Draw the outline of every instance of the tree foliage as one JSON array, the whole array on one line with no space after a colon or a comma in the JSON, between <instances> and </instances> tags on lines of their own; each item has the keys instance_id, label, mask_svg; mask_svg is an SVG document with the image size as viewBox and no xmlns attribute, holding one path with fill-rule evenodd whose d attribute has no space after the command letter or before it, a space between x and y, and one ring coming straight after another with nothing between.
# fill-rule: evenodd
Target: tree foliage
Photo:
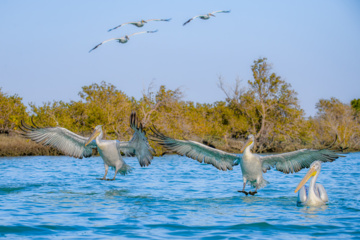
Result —
<instances>
[{"instance_id":1,"label":"tree foliage","mask_svg":"<svg viewBox=\"0 0 360 240\"><path fill-rule=\"evenodd\" d=\"M27 117L27 115L26 108L22 102L22 98L15 94L10 96L2 91L1 87L0 90L0 133L9 133L13 130L16 130L18 125L19 125L21 120Z\"/></svg>"},{"instance_id":2,"label":"tree foliage","mask_svg":"<svg viewBox=\"0 0 360 240\"><path fill-rule=\"evenodd\" d=\"M129 117L132 110L136 110L140 121L146 129L154 125L165 134L178 139L192 139L228 151L239 152L247 135L252 134L256 136L257 141L256 152L278 152L289 151L304 148L323 148L331 145L337 135L337 142L331 146L339 150L360 150L359 111L360 99L355 99L349 104L341 103L337 98L321 99L316 105L318 111L316 116L305 119L303 110L299 106L296 91L292 89L290 84L273 71L266 58L261 58L254 61L251 67L252 78L244 84L237 78L235 84L228 86L222 77L219 78L219 87L226 95L226 99L210 104L201 104L183 100L183 91L179 88L174 90L168 89L163 85L156 89L152 83L144 90L140 99L130 97L110 83L104 82L83 86L79 94L81 100L68 102L58 101L48 102L41 105L29 104L31 113L27 113L21 98L16 95L10 96L0 91L0 132L15 130L22 119L29 119L29 115L34 116L36 123L41 126L61 126L81 135L88 136L96 125L102 125L106 138L110 139L129 140L132 134L129 124ZM160 154L162 150L160 146L152 144Z\"/></svg>"},{"instance_id":3,"label":"tree foliage","mask_svg":"<svg viewBox=\"0 0 360 240\"><path fill-rule=\"evenodd\" d=\"M360 99L353 99L351 102L351 104L352 108L357 112L355 113L359 113L360 111Z\"/></svg>"},{"instance_id":4,"label":"tree foliage","mask_svg":"<svg viewBox=\"0 0 360 240\"><path fill-rule=\"evenodd\" d=\"M360 128L359 124L354 117L354 110L349 104L345 104L341 102L335 98L328 99L320 99L316 106L318 110L314 123L315 125L315 130L316 138L321 143L326 142L336 137L335 147L338 147L340 150L350 148L356 148L360 141Z\"/></svg>"},{"instance_id":5,"label":"tree foliage","mask_svg":"<svg viewBox=\"0 0 360 240\"><path fill-rule=\"evenodd\" d=\"M246 89L239 86L240 82L238 80L233 88L226 90L222 87L226 94L228 106L240 115L247 119L248 127L246 134L250 133L256 136L258 152L269 151L276 151L289 145L294 146L293 142L297 141L301 144L301 135L304 130L303 126L304 124L303 111L298 104L297 93L291 89L291 85L287 83L279 76L275 73L271 72L271 67L267 62L267 58L261 58L253 62L255 63L251 67L253 75L253 79L248 81L248 86ZM220 78L220 87L224 85ZM234 94L229 94L230 91Z\"/></svg>"}]
</instances>

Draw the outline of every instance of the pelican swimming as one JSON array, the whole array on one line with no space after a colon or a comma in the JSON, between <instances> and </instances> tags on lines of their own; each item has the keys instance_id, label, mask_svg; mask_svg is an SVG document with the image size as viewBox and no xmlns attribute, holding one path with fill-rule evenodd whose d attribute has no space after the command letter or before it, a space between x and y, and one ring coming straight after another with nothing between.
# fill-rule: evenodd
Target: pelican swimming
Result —
<instances>
[{"instance_id":1,"label":"pelican swimming","mask_svg":"<svg viewBox=\"0 0 360 240\"><path fill-rule=\"evenodd\" d=\"M320 161L316 161L311 164L309 171L307 173L298 185L295 191L295 193L299 191L298 195L298 199L297 201L299 205L314 206L318 206L326 204L328 201L328 196L326 191L323 185L316 183L316 181L319 175L321 168L321 163ZM305 184L311 177L313 177L310 182L310 185L308 189L305 185Z\"/></svg>"},{"instance_id":2,"label":"pelican swimming","mask_svg":"<svg viewBox=\"0 0 360 240\"><path fill-rule=\"evenodd\" d=\"M214 14L217 13L230 13L230 10L226 11L222 10L218 10L220 11L216 11L203 15L199 15L192 18L191 18L184 23L183 26L184 26L191 21L196 18L201 18L199 19L205 20L209 19L211 16L216 17Z\"/></svg>"},{"instance_id":3,"label":"pelican swimming","mask_svg":"<svg viewBox=\"0 0 360 240\"><path fill-rule=\"evenodd\" d=\"M159 30L156 30L152 31L146 31L134 33L129 35L125 35L124 37L118 38L112 38L104 41L100 43L90 50L89 53L97 48L101 45L107 42L111 41L116 40L120 43L127 43L131 36L138 35L136 34L150 33L154 33L158 31Z\"/></svg>"},{"instance_id":4,"label":"pelican swimming","mask_svg":"<svg viewBox=\"0 0 360 240\"><path fill-rule=\"evenodd\" d=\"M169 21L172 19L170 18L168 19L156 19L142 20L133 22L129 22L121 24L113 28L108 30L108 32L109 32L116 29L128 24L135 25L133 26L139 27L143 27L145 23L147 23L151 21Z\"/></svg>"},{"instance_id":5,"label":"pelican swimming","mask_svg":"<svg viewBox=\"0 0 360 240\"><path fill-rule=\"evenodd\" d=\"M331 162L341 156L327 149L320 150L304 149L292 152L262 156L251 153L251 149L254 145L255 141L255 137L253 135L249 135L248 140L241 150L241 153L245 152L242 157L237 155L209 147L200 143L188 140L179 140L168 137L159 132L155 127L151 128L153 135L151 135L151 139L169 150L207 164L211 164L220 170L224 171L233 169L233 166L240 164L242 172L243 182L243 188L240 192L247 194L255 195L260 188L265 187L268 183L263 177L263 173L265 173L272 168L285 173L292 173L297 172L304 168L308 168L312 162L319 160L323 162ZM246 183L247 184L255 188L255 191L245 192Z\"/></svg>"},{"instance_id":6,"label":"pelican swimming","mask_svg":"<svg viewBox=\"0 0 360 240\"><path fill-rule=\"evenodd\" d=\"M130 117L130 126L134 131L132 139L127 142L121 142L117 140L103 140L103 135L102 126L100 125L96 126L95 129L89 138L78 135L62 127L37 127L32 120L33 126L29 126L22 121L22 125L20 126L24 136L38 143L42 143L44 145L48 145L57 149L66 155L71 156L76 158L91 157L93 153L92 149L97 148L98 151L104 162L105 172L104 176L99 180L115 180L116 175L118 172L123 175L130 173L132 168L126 164L121 155L122 153L128 156L136 156L141 167L150 165L153 157L154 150L150 147L141 124L139 124L135 113L133 112ZM115 173L113 179L106 179L109 166L115 168Z\"/></svg>"}]
</instances>

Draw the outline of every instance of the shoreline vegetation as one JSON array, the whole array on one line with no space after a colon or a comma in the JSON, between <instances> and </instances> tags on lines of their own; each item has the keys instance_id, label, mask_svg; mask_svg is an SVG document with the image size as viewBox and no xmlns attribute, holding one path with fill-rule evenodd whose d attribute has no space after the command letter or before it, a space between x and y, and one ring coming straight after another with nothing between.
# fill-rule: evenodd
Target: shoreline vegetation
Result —
<instances>
[{"instance_id":1,"label":"shoreline vegetation","mask_svg":"<svg viewBox=\"0 0 360 240\"><path fill-rule=\"evenodd\" d=\"M0 134L0 157L4 157L25 156L55 156L62 155L60 152L53 148L46 146L41 145L43 144L38 144L30 140L23 137L19 134L13 134L9 136L4 134Z\"/></svg>"},{"instance_id":2,"label":"shoreline vegetation","mask_svg":"<svg viewBox=\"0 0 360 240\"><path fill-rule=\"evenodd\" d=\"M298 102L296 91L284 80L280 76L273 72L266 58L256 59L251 67L253 78L244 83L238 80L228 85L220 75L218 83L219 94L225 94L225 100L209 104L201 104L182 100L183 94L181 89L170 90L161 85L156 92L152 83L143 91L142 98L138 100L127 95L110 83L102 82L83 87L79 94L81 100L68 102L58 101L48 102L41 105L29 104L29 110L24 104L21 97L17 95L8 95L0 88L0 156L63 155L55 149L36 143L21 136L21 132L18 127L22 120L30 125L32 116L35 123L38 127L52 126L60 126L80 135L88 137L96 125L102 125L105 132L105 138L126 141L130 139L132 132L129 126L129 118L131 111L135 110L147 133L151 133L149 128L153 125L164 134L172 138L193 140L228 152L239 153L247 135L252 134L256 137L257 143L254 151L261 153L287 152L304 148L320 149L329 147L335 151L360 151L360 99L355 99L348 103L343 103L334 97L329 99L321 99L316 104L317 112L315 116L306 118ZM150 141L159 156L165 152L161 147Z\"/></svg>"}]
</instances>

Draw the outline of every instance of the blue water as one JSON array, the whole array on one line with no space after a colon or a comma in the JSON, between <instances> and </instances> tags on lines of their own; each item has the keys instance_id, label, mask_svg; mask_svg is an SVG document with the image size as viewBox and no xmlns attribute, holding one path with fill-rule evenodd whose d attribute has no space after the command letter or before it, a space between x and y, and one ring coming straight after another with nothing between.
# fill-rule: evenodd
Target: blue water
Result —
<instances>
[{"instance_id":1,"label":"blue water","mask_svg":"<svg viewBox=\"0 0 360 240\"><path fill-rule=\"evenodd\" d=\"M272 238L281 239L298 238L303 239L314 238L319 239L360 238L360 188L358 183L360 179L360 153L349 153L346 157L323 165L318 181L324 185L328 192L330 203L326 206L315 208L297 206L294 189L308 170L303 170L291 176L272 170L263 175L271 183L255 196L245 196L237 192L242 186L241 171L239 165L232 171L222 172L209 165L175 155L155 158L149 167L141 168L135 158L126 158L126 162L134 168L133 172L125 177L118 174L116 181L100 181L95 178L103 176L104 170L102 159L98 157L80 160L68 157L30 157L0 158L0 238L21 239L121 239L129 238L164 239L233 239L237 238L256 239ZM110 170L108 177L112 177L114 172Z\"/></svg>"}]
</instances>

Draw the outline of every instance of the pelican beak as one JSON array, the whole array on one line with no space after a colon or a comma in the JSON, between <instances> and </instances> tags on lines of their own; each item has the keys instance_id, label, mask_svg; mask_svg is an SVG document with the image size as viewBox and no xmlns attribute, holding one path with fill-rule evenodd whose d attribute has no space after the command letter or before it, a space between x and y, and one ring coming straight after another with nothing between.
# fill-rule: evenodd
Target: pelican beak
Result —
<instances>
[{"instance_id":1,"label":"pelican beak","mask_svg":"<svg viewBox=\"0 0 360 240\"><path fill-rule=\"evenodd\" d=\"M244 150L253 143L253 140L251 139L249 139L242 148L240 152L241 153L243 153Z\"/></svg>"},{"instance_id":2,"label":"pelican beak","mask_svg":"<svg viewBox=\"0 0 360 240\"><path fill-rule=\"evenodd\" d=\"M216 17L215 15L211 14L210 13L211 16Z\"/></svg>"},{"instance_id":3,"label":"pelican beak","mask_svg":"<svg viewBox=\"0 0 360 240\"><path fill-rule=\"evenodd\" d=\"M89 138L85 145L86 146L100 134L100 131L96 129L95 129Z\"/></svg>"},{"instance_id":4,"label":"pelican beak","mask_svg":"<svg viewBox=\"0 0 360 240\"><path fill-rule=\"evenodd\" d=\"M295 188L295 193L299 191L302 186L305 185L308 180L312 177L316 175L317 171L316 172L315 168L310 168L306 175L304 177L298 185L296 189Z\"/></svg>"}]
</instances>

